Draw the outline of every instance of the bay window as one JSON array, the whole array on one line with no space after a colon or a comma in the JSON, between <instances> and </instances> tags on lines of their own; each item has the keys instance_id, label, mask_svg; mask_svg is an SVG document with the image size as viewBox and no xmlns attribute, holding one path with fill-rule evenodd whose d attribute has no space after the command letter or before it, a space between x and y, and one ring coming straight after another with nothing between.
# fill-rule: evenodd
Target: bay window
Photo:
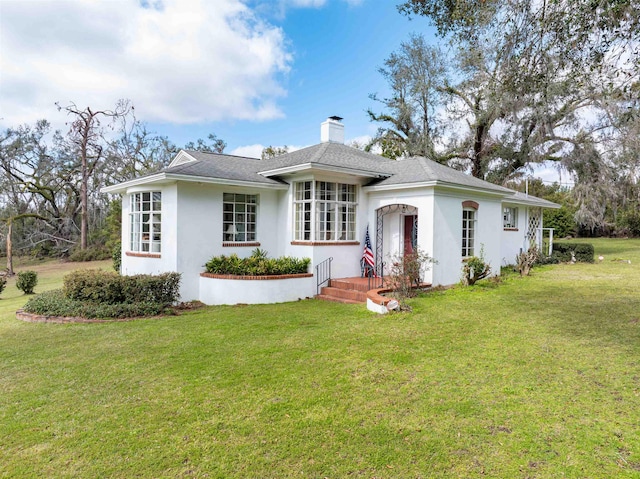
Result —
<instances>
[{"instance_id":1,"label":"bay window","mask_svg":"<svg viewBox=\"0 0 640 479\"><path fill-rule=\"evenodd\" d=\"M294 240L307 241L355 241L356 193L356 186L354 185L322 181L305 181L294 183Z\"/></svg>"},{"instance_id":2,"label":"bay window","mask_svg":"<svg viewBox=\"0 0 640 479\"><path fill-rule=\"evenodd\" d=\"M155 191L153 192L145 192L135 193L130 195L130 211L129 215L130 225L130 251L134 252L161 253L161 192Z\"/></svg>"}]
</instances>

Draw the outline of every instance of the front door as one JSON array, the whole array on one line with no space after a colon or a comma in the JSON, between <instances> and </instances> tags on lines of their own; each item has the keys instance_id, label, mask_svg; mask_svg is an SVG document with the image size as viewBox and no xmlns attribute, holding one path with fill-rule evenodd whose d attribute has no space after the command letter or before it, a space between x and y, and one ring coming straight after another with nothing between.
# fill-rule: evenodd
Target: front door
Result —
<instances>
[{"instance_id":1,"label":"front door","mask_svg":"<svg viewBox=\"0 0 640 479\"><path fill-rule=\"evenodd\" d=\"M403 218L403 254L412 254L415 250L417 242L417 215L405 215Z\"/></svg>"}]
</instances>

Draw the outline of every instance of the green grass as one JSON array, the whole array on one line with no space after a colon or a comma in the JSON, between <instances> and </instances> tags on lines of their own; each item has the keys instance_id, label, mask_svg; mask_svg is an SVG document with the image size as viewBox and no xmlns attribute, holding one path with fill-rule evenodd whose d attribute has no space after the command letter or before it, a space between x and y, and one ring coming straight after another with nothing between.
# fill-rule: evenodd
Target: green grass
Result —
<instances>
[{"instance_id":1,"label":"green grass","mask_svg":"<svg viewBox=\"0 0 640 479\"><path fill-rule=\"evenodd\" d=\"M93 325L30 324L16 321L12 312L26 300L10 285L0 299L0 477L258 477L482 477L529 478L640 477L640 240L593 240L597 254L605 255L603 263L548 266L534 270L532 278L508 277L498 284L487 281L471 289L454 289L411 300L413 312L378 317L361 306L305 301L289 304L207 308L175 317ZM62 275L50 266L35 291L58 286ZM632 263L611 262L612 258L631 259Z\"/></svg>"}]
</instances>

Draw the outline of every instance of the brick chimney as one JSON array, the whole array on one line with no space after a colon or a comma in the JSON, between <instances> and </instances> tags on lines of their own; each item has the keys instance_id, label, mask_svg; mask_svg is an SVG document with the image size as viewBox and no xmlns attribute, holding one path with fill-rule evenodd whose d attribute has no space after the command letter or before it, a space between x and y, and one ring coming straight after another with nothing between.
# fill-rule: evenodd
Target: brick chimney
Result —
<instances>
[{"instance_id":1,"label":"brick chimney","mask_svg":"<svg viewBox=\"0 0 640 479\"><path fill-rule=\"evenodd\" d=\"M342 118L337 116L330 116L326 121L321 124L321 143L337 143L344 144L344 126L341 122Z\"/></svg>"}]
</instances>

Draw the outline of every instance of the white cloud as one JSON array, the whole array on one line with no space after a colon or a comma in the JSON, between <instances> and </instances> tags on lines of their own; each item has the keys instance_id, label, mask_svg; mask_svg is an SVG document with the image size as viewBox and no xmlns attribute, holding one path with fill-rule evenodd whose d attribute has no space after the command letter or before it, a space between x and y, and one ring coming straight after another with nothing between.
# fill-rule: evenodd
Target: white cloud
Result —
<instances>
[{"instance_id":1,"label":"white cloud","mask_svg":"<svg viewBox=\"0 0 640 479\"><path fill-rule=\"evenodd\" d=\"M73 100L79 107L113 108L119 98L129 98L134 103L138 118L149 121L189 124L208 121L237 119L264 120L283 116L276 102L286 94L281 80L289 71L292 60L283 30L261 20L240 0L144 0L118 0L98 2L90 0L61 0L56 2L0 1L0 123L7 126L53 116L55 101L64 105Z\"/></svg>"}]
</instances>

